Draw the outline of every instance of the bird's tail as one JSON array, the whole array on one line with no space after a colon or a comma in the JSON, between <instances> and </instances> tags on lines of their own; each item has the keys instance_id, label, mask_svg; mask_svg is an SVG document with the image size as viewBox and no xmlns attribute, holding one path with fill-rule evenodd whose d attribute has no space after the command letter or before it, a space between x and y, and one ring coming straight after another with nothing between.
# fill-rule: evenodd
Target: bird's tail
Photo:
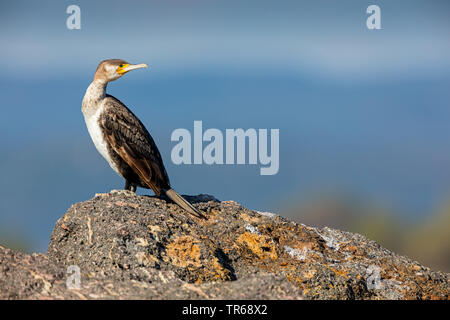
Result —
<instances>
[{"instance_id":1,"label":"bird's tail","mask_svg":"<svg viewBox=\"0 0 450 320\"><path fill-rule=\"evenodd\" d=\"M173 201L186 211L191 214L199 218L206 219L206 217L198 210L191 204L173 189L170 189L165 191L166 195Z\"/></svg>"}]
</instances>

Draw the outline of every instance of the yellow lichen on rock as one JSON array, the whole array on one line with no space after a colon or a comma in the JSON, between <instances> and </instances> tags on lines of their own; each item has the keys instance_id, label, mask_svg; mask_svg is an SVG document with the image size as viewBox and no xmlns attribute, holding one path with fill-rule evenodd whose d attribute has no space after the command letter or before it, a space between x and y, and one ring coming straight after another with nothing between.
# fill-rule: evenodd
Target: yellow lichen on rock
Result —
<instances>
[{"instance_id":1,"label":"yellow lichen on rock","mask_svg":"<svg viewBox=\"0 0 450 320\"><path fill-rule=\"evenodd\" d=\"M225 281L227 280L231 280L231 273L228 269L224 268L217 258L214 258L211 263L211 266L214 272L213 276L215 280L221 280Z\"/></svg>"},{"instance_id":2,"label":"yellow lichen on rock","mask_svg":"<svg viewBox=\"0 0 450 320\"><path fill-rule=\"evenodd\" d=\"M223 266L219 260L214 254L214 247L203 247L203 255L202 253L202 249L199 245L201 242L188 236L183 236L177 238L166 246L166 259L176 266L189 269L194 276L192 280L196 283L201 283L212 280L219 281L224 281L231 280L231 272Z\"/></svg>"},{"instance_id":3,"label":"yellow lichen on rock","mask_svg":"<svg viewBox=\"0 0 450 320\"><path fill-rule=\"evenodd\" d=\"M310 279L314 277L316 273L316 270L312 269L308 270L307 270L302 273L302 276L307 279Z\"/></svg>"},{"instance_id":4,"label":"yellow lichen on rock","mask_svg":"<svg viewBox=\"0 0 450 320\"><path fill-rule=\"evenodd\" d=\"M329 267L330 270L334 272L334 273L347 279L349 278L348 273L348 271L344 270L337 269L332 267Z\"/></svg>"},{"instance_id":5,"label":"yellow lichen on rock","mask_svg":"<svg viewBox=\"0 0 450 320\"><path fill-rule=\"evenodd\" d=\"M237 242L238 243L247 247L257 256L261 259L269 259L276 260L278 257L275 246L271 238L263 235L260 235L248 232L246 232L238 237Z\"/></svg>"},{"instance_id":6,"label":"yellow lichen on rock","mask_svg":"<svg viewBox=\"0 0 450 320\"><path fill-rule=\"evenodd\" d=\"M196 243L198 242L187 236L184 236L177 238L172 242L168 244L166 248L167 256L175 266L184 267L192 266L198 268L202 266L201 259L200 261L201 253L200 247Z\"/></svg>"}]
</instances>

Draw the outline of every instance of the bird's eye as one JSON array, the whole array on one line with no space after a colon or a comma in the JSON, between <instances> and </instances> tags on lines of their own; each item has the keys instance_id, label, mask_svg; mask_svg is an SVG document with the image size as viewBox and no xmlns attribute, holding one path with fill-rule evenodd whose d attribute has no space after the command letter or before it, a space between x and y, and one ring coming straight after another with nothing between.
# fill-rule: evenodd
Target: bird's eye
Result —
<instances>
[{"instance_id":1,"label":"bird's eye","mask_svg":"<svg viewBox=\"0 0 450 320\"><path fill-rule=\"evenodd\" d=\"M123 68L123 64L120 64L119 67L122 68Z\"/></svg>"}]
</instances>

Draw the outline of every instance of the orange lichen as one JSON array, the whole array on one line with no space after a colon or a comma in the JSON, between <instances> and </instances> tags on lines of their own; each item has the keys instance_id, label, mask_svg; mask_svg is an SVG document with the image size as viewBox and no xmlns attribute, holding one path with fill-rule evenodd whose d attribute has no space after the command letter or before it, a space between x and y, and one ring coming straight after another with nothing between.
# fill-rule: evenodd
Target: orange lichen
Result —
<instances>
[{"instance_id":1,"label":"orange lichen","mask_svg":"<svg viewBox=\"0 0 450 320\"><path fill-rule=\"evenodd\" d=\"M211 263L212 269L213 272L211 272L215 280L231 280L231 272L227 269L222 266L217 258L214 258Z\"/></svg>"},{"instance_id":2,"label":"orange lichen","mask_svg":"<svg viewBox=\"0 0 450 320\"><path fill-rule=\"evenodd\" d=\"M299 284L303 283L304 280L301 278L296 276L290 275L292 274L288 274L287 273L286 278L288 281L293 282Z\"/></svg>"},{"instance_id":3,"label":"orange lichen","mask_svg":"<svg viewBox=\"0 0 450 320\"><path fill-rule=\"evenodd\" d=\"M311 279L316 274L316 270L312 269L310 270L304 271L302 274L303 277L307 279Z\"/></svg>"},{"instance_id":4,"label":"orange lichen","mask_svg":"<svg viewBox=\"0 0 450 320\"><path fill-rule=\"evenodd\" d=\"M349 278L347 272L348 271L335 269L331 267L329 267L330 270L334 272L334 273L339 275L347 279Z\"/></svg>"},{"instance_id":5,"label":"orange lichen","mask_svg":"<svg viewBox=\"0 0 450 320\"><path fill-rule=\"evenodd\" d=\"M346 251L348 251L354 254L355 253L358 251L358 248L355 246L348 245L343 248Z\"/></svg>"},{"instance_id":6,"label":"orange lichen","mask_svg":"<svg viewBox=\"0 0 450 320\"><path fill-rule=\"evenodd\" d=\"M172 242L167 245L166 249L167 255L175 266L184 267L193 266L198 268L202 266L201 259L200 261L201 254L200 247L196 243L198 242L187 236L184 236L177 238Z\"/></svg>"},{"instance_id":7,"label":"orange lichen","mask_svg":"<svg viewBox=\"0 0 450 320\"><path fill-rule=\"evenodd\" d=\"M246 232L238 237L237 241L239 244L247 246L258 258L263 259L269 259L276 260L278 257L273 241L269 237L262 235L255 234L248 232Z\"/></svg>"},{"instance_id":8,"label":"orange lichen","mask_svg":"<svg viewBox=\"0 0 450 320\"><path fill-rule=\"evenodd\" d=\"M223 280L223 281L231 279L231 272L222 265L217 257L216 257L210 252L212 257L208 259L204 258L211 255L206 254L202 255L201 247L197 244L201 243L188 236L184 236L177 238L166 246L166 257L176 266L186 268L193 274L195 274L195 283L201 283L205 281L211 281L212 279L218 281Z\"/></svg>"}]
</instances>

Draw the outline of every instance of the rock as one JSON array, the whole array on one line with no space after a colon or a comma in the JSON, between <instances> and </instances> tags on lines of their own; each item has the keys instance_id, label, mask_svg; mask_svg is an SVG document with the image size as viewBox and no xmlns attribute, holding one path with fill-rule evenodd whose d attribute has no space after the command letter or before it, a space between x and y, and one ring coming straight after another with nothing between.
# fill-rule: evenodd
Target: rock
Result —
<instances>
[{"instance_id":1,"label":"rock","mask_svg":"<svg viewBox=\"0 0 450 320\"><path fill-rule=\"evenodd\" d=\"M263 299L298 299L299 289L288 283L281 277L266 273L254 274L238 281L229 282L224 285L221 283L191 284L178 279L173 272L168 272L151 269L147 270L146 275L147 281L139 281L127 279L96 277L90 276L81 280L79 289L68 289L66 284L67 278L66 269L54 264L43 254L37 254L29 255L13 251L0 246L0 299L136 299ZM242 288L251 288L243 292Z\"/></svg>"},{"instance_id":2,"label":"rock","mask_svg":"<svg viewBox=\"0 0 450 320\"><path fill-rule=\"evenodd\" d=\"M173 272L166 272L153 269L146 270L146 281L127 280L118 278L94 277L90 276L81 280L80 289L67 289L65 269L50 262L47 257L41 254L28 255L0 247L0 299L150 299L278 299L298 299L298 288L288 283L281 277L266 273L255 274L240 280L227 283L191 284L178 279ZM245 291L241 289L249 287L251 289Z\"/></svg>"},{"instance_id":3,"label":"rock","mask_svg":"<svg viewBox=\"0 0 450 320\"><path fill-rule=\"evenodd\" d=\"M0 298L22 298L141 299L394 299L448 299L449 291L448 274L433 271L407 258L395 254L360 235L326 228L318 229L294 223L274 214L249 210L232 201L219 201L210 196L185 197L207 215L209 220L201 220L187 214L176 205L156 197L138 196L126 191L113 191L106 194L98 194L93 199L73 205L57 222L51 236L47 256L40 254L27 255L0 247ZM66 289L67 269L71 266L78 266L81 274L81 285L79 289Z\"/></svg>"}]
</instances>

